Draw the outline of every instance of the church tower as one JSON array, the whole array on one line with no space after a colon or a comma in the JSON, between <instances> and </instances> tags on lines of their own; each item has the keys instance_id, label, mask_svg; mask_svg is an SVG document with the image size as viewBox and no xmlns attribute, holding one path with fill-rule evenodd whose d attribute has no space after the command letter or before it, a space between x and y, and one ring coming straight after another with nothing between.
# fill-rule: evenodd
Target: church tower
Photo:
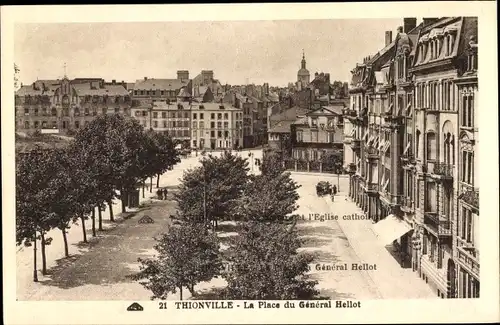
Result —
<instances>
[{"instance_id":1,"label":"church tower","mask_svg":"<svg viewBox=\"0 0 500 325\"><path fill-rule=\"evenodd\" d=\"M301 68L298 72L297 77L297 82L301 84L301 88L305 88L310 82L310 74L306 67L306 63L305 54L303 50L303 54L301 64Z\"/></svg>"}]
</instances>

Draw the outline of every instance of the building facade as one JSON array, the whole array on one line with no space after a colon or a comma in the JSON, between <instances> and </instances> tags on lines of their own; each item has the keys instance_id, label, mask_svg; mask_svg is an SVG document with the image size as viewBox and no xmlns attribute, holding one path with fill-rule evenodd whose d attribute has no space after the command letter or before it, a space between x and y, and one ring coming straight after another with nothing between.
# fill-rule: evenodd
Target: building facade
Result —
<instances>
[{"instance_id":1,"label":"building facade","mask_svg":"<svg viewBox=\"0 0 500 325\"><path fill-rule=\"evenodd\" d=\"M66 77L60 80L37 80L29 86L25 85L15 92L16 131L29 132L49 130L52 132L67 133L75 132L82 128L98 115L119 113L127 115L131 114L132 101L128 92L122 84L105 83L103 79L84 80L80 79L71 80Z\"/></svg>"},{"instance_id":2,"label":"building facade","mask_svg":"<svg viewBox=\"0 0 500 325\"><path fill-rule=\"evenodd\" d=\"M373 220L376 233L384 232L398 251L398 259L403 267L410 267L433 288L437 296L444 298L479 297L478 200L479 194L475 156L478 127L474 122L477 118L477 19L466 17L429 18L416 27L416 19L406 18L394 41L386 33L386 47L372 58L367 58L353 70L351 86L351 109L347 110L345 150L346 168L351 174L350 195ZM397 228L396 224L400 224L398 232L387 235L388 227Z\"/></svg>"},{"instance_id":3,"label":"building facade","mask_svg":"<svg viewBox=\"0 0 500 325\"><path fill-rule=\"evenodd\" d=\"M142 101L146 100L155 101L170 101L175 102L181 89L186 88L191 94L192 88L192 82L189 78L189 72L185 70L181 70L177 72L177 79L161 79L145 77L136 81L132 93L133 99Z\"/></svg>"},{"instance_id":4,"label":"building facade","mask_svg":"<svg viewBox=\"0 0 500 325\"><path fill-rule=\"evenodd\" d=\"M212 150L221 149L236 149L240 147L243 142L243 115L242 111L230 105L221 103L192 103L191 110L191 121L192 125L191 140L191 147L201 150L208 149Z\"/></svg>"},{"instance_id":5,"label":"building facade","mask_svg":"<svg viewBox=\"0 0 500 325\"><path fill-rule=\"evenodd\" d=\"M304 117L300 118L291 125L292 158L302 162L308 162L308 170L313 171L333 171L339 173L343 155L343 136L344 138L343 124L342 107L330 106L332 107L323 107L306 113Z\"/></svg>"}]
</instances>

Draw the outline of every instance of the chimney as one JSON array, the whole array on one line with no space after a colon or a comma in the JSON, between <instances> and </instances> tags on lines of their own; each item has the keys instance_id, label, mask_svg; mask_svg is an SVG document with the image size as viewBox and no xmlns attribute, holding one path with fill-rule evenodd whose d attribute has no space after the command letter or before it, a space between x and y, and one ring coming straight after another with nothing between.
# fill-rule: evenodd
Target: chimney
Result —
<instances>
[{"instance_id":1,"label":"chimney","mask_svg":"<svg viewBox=\"0 0 500 325\"><path fill-rule=\"evenodd\" d=\"M36 90L36 85L34 81L32 85L33 90Z\"/></svg>"},{"instance_id":2,"label":"chimney","mask_svg":"<svg viewBox=\"0 0 500 325\"><path fill-rule=\"evenodd\" d=\"M397 29L397 34L402 33L403 33L403 27L401 26L400 25Z\"/></svg>"},{"instance_id":3,"label":"chimney","mask_svg":"<svg viewBox=\"0 0 500 325\"><path fill-rule=\"evenodd\" d=\"M403 19L404 23L403 22L404 27L403 32L406 33L407 33L412 30L417 26L417 18L405 18Z\"/></svg>"},{"instance_id":4,"label":"chimney","mask_svg":"<svg viewBox=\"0 0 500 325\"><path fill-rule=\"evenodd\" d=\"M112 82L113 86L114 85L116 84L116 80L113 79Z\"/></svg>"},{"instance_id":5,"label":"chimney","mask_svg":"<svg viewBox=\"0 0 500 325\"><path fill-rule=\"evenodd\" d=\"M423 20L423 25L426 26L427 26L433 23L439 19L440 18L436 18L424 17Z\"/></svg>"},{"instance_id":6,"label":"chimney","mask_svg":"<svg viewBox=\"0 0 500 325\"><path fill-rule=\"evenodd\" d=\"M385 46L388 46L391 42L392 44L392 31L386 31L385 34Z\"/></svg>"},{"instance_id":7,"label":"chimney","mask_svg":"<svg viewBox=\"0 0 500 325\"><path fill-rule=\"evenodd\" d=\"M149 77L144 77L145 82L148 78Z\"/></svg>"}]
</instances>

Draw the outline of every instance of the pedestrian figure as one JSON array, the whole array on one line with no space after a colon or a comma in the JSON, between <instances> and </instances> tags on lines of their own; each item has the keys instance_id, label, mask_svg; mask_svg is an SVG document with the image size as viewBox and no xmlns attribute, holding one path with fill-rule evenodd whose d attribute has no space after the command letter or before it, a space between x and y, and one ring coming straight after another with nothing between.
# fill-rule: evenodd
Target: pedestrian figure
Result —
<instances>
[{"instance_id":1,"label":"pedestrian figure","mask_svg":"<svg viewBox=\"0 0 500 325\"><path fill-rule=\"evenodd\" d=\"M159 199L161 199L161 189L159 189L156 191L157 197Z\"/></svg>"},{"instance_id":2,"label":"pedestrian figure","mask_svg":"<svg viewBox=\"0 0 500 325\"><path fill-rule=\"evenodd\" d=\"M337 189L336 185L333 185L332 191L334 196L335 195L337 194Z\"/></svg>"},{"instance_id":3,"label":"pedestrian figure","mask_svg":"<svg viewBox=\"0 0 500 325\"><path fill-rule=\"evenodd\" d=\"M169 190L165 188L164 191L164 197L163 195L164 198L162 199L167 200L168 191Z\"/></svg>"}]
</instances>

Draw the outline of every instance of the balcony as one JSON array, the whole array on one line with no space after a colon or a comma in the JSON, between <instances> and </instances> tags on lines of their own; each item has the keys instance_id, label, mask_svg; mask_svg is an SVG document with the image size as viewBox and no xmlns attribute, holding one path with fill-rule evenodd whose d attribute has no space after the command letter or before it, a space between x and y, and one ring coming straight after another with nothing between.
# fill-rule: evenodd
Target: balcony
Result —
<instances>
[{"instance_id":1,"label":"balcony","mask_svg":"<svg viewBox=\"0 0 500 325\"><path fill-rule=\"evenodd\" d=\"M352 139L350 145L352 149L358 151L360 149L361 145L361 140L359 139Z\"/></svg>"},{"instance_id":2,"label":"balcony","mask_svg":"<svg viewBox=\"0 0 500 325\"><path fill-rule=\"evenodd\" d=\"M437 162L428 162L428 167L427 171L433 178L442 180L446 180L450 181L453 180L453 170L454 166L453 165Z\"/></svg>"},{"instance_id":3,"label":"balcony","mask_svg":"<svg viewBox=\"0 0 500 325\"><path fill-rule=\"evenodd\" d=\"M458 255L458 259L461 264L467 268L477 277L479 277L480 271L480 264L478 260L466 252L464 248L458 248L457 251Z\"/></svg>"},{"instance_id":4,"label":"balcony","mask_svg":"<svg viewBox=\"0 0 500 325\"><path fill-rule=\"evenodd\" d=\"M415 157L413 154L403 154L405 155L401 156L401 161L403 164L404 165L414 165L416 164Z\"/></svg>"},{"instance_id":5,"label":"balcony","mask_svg":"<svg viewBox=\"0 0 500 325\"><path fill-rule=\"evenodd\" d=\"M354 174L356 171L356 164L354 163L348 163L346 167L346 170L348 174Z\"/></svg>"},{"instance_id":6,"label":"balcony","mask_svg":"<svg viewBox=\"0 0 500 325\"><path fill-rule=\"evenodd\" d=\"M414 211L414 203L411 197L407 197L403 196L401 200L401 204L400 208L403 212L408 213L413 213Z\"/></svg>"},{"instance_id":7,"label":"balcony","mask_svg":"<svg viewBox=\"0 0 500 325\"><path fill-rule=\"evenodd\" d=\"M471 187L466 186L462 186L462 190L459 196L459 200L460 199L467 204L474 208L478 211L479 209L479 189Z\"/></svg>"},{"instance_id":8,"label":"balcony","mask_svg":"<svg viewBox=\"0 0 500 325\"><path fill-rule=\"evenodd\" d=\"M368 182L367 181L363 187L368 196L378 196L379 194L379 188L380 188L379 184Z\"/></svg>"},{"instance_id":9,"label":"balcony","mask_svg":"<svg viewBox=\"0 0 500 325\"><path fill-rule=\"evenodd\" d=\"M351 109L347 109L344 111L344 115L349 118L349 117L354 118L358 115L357 114L356 110Z\"/></svg>"},{"instance_id":10,"label":"balcony","mask_svg":"<svg viewBox=\"0 0 500 325\"><path fill-rule=\"evenodd\" d=\"M441 217L435 212L425 212L424 217L424 224L428 230L434 233L436 236L443 237L451 236L452 232L451 221L443 216Z\"/></svg>"},{"instance_id":11,"label":"balcony","mask_svg":"<svg viewBox=\"0 0 500 325\"><path fill-rule=\"evenodd\" d=\"M367 159L370 160L374 160L379 158L378 150L372 147L367 147L365 151Z\"/></svg>"}]
</instances>

